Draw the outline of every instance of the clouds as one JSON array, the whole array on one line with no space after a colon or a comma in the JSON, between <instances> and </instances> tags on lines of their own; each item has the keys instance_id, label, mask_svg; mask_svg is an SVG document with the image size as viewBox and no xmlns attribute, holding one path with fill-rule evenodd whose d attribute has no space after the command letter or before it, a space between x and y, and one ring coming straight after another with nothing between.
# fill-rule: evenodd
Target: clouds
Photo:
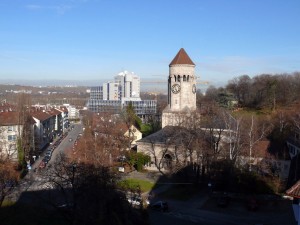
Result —
<instances>
[{"instance_id":1,"label":"clouds","mask_svg":"<svg viewBox=\"0 0 300 225\"><path fill-rule=\"evenodd\" d=\"M53 12L56 14L63 15L67 12L81 4L84 4L92 0L61 0L57 1L53 0L55 1L46 1L46 3L42 4L29 4L25 6L26 9L32 11L48 11Z\"/></svg>"},{"instance_id":2,"label":"clouds","mask_svg":"<svg viewBox=\"0 0 300 225\"><path fill-rule=\"evenodd\" d=\"M52 11L56 13L57 14L61 15L65 14L65 13L73 8L73 6L71 5L59 5L49 6L33 4L29 4L31 5L26 5L26 8L33 11Z\"/></svg>"}]
</instances>

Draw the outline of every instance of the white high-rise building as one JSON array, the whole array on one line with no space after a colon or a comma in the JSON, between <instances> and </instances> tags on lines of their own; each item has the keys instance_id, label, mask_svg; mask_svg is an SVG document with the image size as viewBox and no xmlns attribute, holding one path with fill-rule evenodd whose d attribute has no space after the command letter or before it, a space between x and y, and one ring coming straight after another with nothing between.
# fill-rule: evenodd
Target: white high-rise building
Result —
<instances>
[{"instance_id":1,"label":"white high-rise building","mask_svg":"<svg viewBox=\"0 0 300 225\"><path fill-rule=\"evenodd\" d=\"M114 77L114 81L109 82L105 83L100 87L92 87L90 91L90 98L88 101L87 106L91 111L96 112L107 112L118 113L122 108L132 104L135 110L137 115L141 116L155 114L156 112L156 107L157 103L156 100L141 100L140 95L140 78L132 72L124 71Z\"/></svg>"},{"instance_id":2,"label":"white high-rise building","mask_svg":"<svg viewBox=\"0 0 300 225\"><path fill-rule=\"evenodd\" d=\"M116 77L115 75L115 82L118 82L120 86L119 87L121 99L119 99L123 101L128 100L132 100L132 101L136 100L140 100L140 78L132 72L131 73L127 71L122 71L124 72L120 72Z\"/></svg>"},{"instance_id":3,"label":"white high-rise building","mask_svg":"<svg viewBox=\"0 0 300 225\"><path fill-rule=\"evenodd\" d=\"M103 100L120 100L119 91L119 83L117 82L106 82L108 83L103 83Z\"/></svg>"}]
</instances>

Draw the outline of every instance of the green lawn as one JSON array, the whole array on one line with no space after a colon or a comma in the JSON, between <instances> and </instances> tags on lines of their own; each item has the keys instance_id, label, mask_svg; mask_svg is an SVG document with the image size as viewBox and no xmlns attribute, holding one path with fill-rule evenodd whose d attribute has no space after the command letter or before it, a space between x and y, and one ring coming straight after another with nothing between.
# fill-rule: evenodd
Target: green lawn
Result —
<instances>
[{"instance_id":1,"label":"green lawn","mask_svg":"<svg viewBox=\"0 0 300 225\"><path fill-rule=\"evenodd\" d=\"M147 192L153 189L153 188L155 184L153 182L137 179L125 179L127 180L123 180L117 183L118 187L124 189L128 190L132 189L135 190L139 188L140 188L141 192Z\"/></svg>"}]
</instances>

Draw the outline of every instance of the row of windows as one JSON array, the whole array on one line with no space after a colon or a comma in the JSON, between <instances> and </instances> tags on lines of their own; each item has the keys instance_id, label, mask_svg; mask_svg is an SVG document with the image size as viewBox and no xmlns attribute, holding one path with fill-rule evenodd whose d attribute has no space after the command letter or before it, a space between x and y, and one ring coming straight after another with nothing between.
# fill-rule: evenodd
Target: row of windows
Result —
<instances>
[{"instance_id":1,"label":"row of windows","mask_svg":"<svg viewBox=\"0 0 300 225\"><path fill-rule=\"evenodd\" d=\"M94 112L116 112L116 113L121 111L122 105L121 101L117 101L95 100L90 99L87 105L89 109L90 110ZM157 104L156 100L142 100L144 101L125 101L123 107L124 107L128 106L130 102L131 102L135 110L137 115L146 114L151 114L156 113L156 108Z\"/></svg>"},{"instance_id":2,"label":"row of windows","mask_svg":"<svg viewBox=\"0 0 300 225\"><path fill-rule=\"evenodd\" d=\"M183 75L182 77L179 75L174 75L174 81L177 82L181 82L181 77L182 79L182 81L185 82L187 81L188 83L190 79L190 76L188 75ZM193 77L191 76L192 81L193 81Z\"/></svg>"}]
</instances>

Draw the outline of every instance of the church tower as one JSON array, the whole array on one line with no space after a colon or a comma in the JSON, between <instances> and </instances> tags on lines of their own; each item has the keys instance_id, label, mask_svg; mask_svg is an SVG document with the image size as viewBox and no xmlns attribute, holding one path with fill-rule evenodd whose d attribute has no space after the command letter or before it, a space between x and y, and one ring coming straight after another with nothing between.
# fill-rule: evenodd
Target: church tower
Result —
<instances>
[{"instance_id":1,"label":"church tower","mask_svg":"<svg viewBox=\"0 0 300 225\"><path fill-rule=\"evenodd\" d=\"M184 119L184 114L190 113L196 110L196 84L195 69L195 65L186 52L182 47L169 65L168 90L168 106L164 109L162 117L162 128L169 125L172 126L181 126Z\"/></svg>"}]
</instances>

